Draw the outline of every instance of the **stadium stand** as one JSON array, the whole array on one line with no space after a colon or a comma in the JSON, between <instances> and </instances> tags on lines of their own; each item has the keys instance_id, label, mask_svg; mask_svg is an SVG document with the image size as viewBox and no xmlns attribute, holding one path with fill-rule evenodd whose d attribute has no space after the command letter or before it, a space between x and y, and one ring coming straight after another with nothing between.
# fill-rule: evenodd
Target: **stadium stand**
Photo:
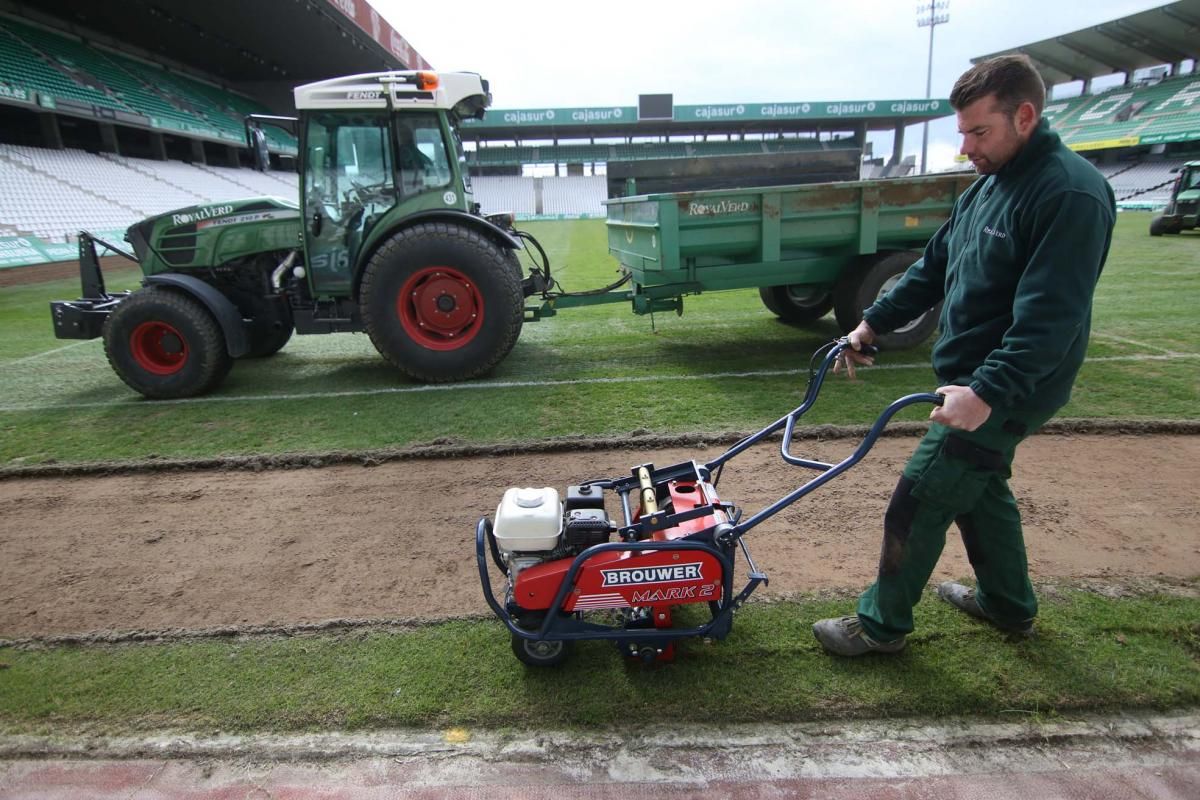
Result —
<instances>
[{"instance_id":1,"label":"stadium stand","mask_svg":"<svg viewBox=\"0 0 1200 800\"><path fill-rule=\"evenodd\" d=\"M146 217L190 205L265 195L296 198L298 177L291 173L276 172L260 173L253 170L124 157L112 154L93 154L77 150L55 150L0 143L0 226L13 235L32 235L52 242L72 241L80 230L120 230ZM603 216L606 196L606 181L603 175L536 178L509 176L480 176L472 179L476 199L487 212L510 211L522 216Z\"/></svg>"},{"instance_id":2,"label":"stadium stand","mask_svg":"<svg viewBox=\"0 0 1200 800\"><path fill-rule=\"evenodd\" d=\"M57 97L71 99L94 104L103 108L128 111L133 110L95 87L78 83L62 66L56 67L37 50L17 34L29 27L0 17L0 79L8 86L19 88L23 85L34 90Z\"/></svg>"},{"instance_id":3,"label":"stadium stand","mask_svg":"<svg viewBox=\"0 0 1200 800\"><path fill-rule=\"evenodd\" d=\"M534 215L539 213L537 209L538 204L534 180L513 176L481 176L472 178L472 188L476 199L485 213L511 212L523 215Z\"/></svg>"},{"instance_id":4,"label":"stadium stand","mask_svg":"<svg viewBox=\"0 0 1200 800\"><path fill-rule=\"evenodd\" d=\"M129 158L107 154L96 155L77 150L53 150L0 143L0 222L18 235L33 235L49 241L70 241L80 229L100 230L124 228L145 217L185 206L262 195L297 197L296 176L289 173L260 173L249 170Z\"/></svg>"},{"instance_id":5,"label":"stadium stand","mask_svg":"<svg viewBox=\"0 0 1200 800\"><path fill-rule=\"evenodd\" d=\"M1134 164L1108 178L1118 200L1135 199L1157 199L1161 196L1164 202L1170 196L1170 188L1175 179L1175 172L1186 162L1180 161L1162 160Z\"/></svg>"},{"instance_id":6,"label":"stadium stand","mask_svg":"<svg viewBox=\"0 0 1200 800\"><path fill-rule=\"evenodd\" d=\"M503 146L483 147L467 153L469 166L518 166L528 164L579 163L603 163L616 160L644 160L668 158L684 158L818 150L853 145L853 143L821 142L813 137L799 138L759 139L739 141L655 142L608 144L567 144L532 146Z\"/></svg>"},{"instance_id":7,"label":"stadium stand","mask_svg":"<svg viewBox=\"0 0 1200 800\"><path fill-rule=\"evenodd\" d=\"M1075 145L1151 135L1168 135L1200 129L1200 75L1188 74L1143 86L1118 86L1100 93L1047 104L1046 115L1067 144Z\"/></svg>"},{"instance_id":8,"label":"stadium stand","mask_svg":"<svg viewBox=\"0 0 1200 800\"><path fill-rule=\"evenodd\" d=\"M603 202L607 197L607 182L605 176L567 176L541 179L543 205L541 214L575 216L579 215L602 216L606 213Z\"/></svg>"},{"instance_id":9,"label":"stadium stand","mask_svg":"<svg viewBox=\"0 0 1200 800\"><path fill-rule=\"evenodd\" d=\"M84 192L55 176L39 171L31 158L22 153L13 153L6 147L0 153L0 219L18 235L33 235L49 241L65 241L68 232L84 224L99 229L110 229L129 225L139 217L137 211L120 203Z\"/></svg>"},{"instance_id":10,"label":"stadium stand","mask_svg":"<svg viewBox=\"0 0 1200 800\"><path fill-rule=\"evenodd\" d=\"M240 95L129 56L89 44L74 36L0 16L0 81L14 88L28 88L51 97L82 102L116 111L144 116L152 128L174 130L240 143L244 136L241 120L247 113L269 113L266 107ZM267 128L268 141L278 149L294 153L296 141L281 130Z\"/></svg>"}]
</instances>

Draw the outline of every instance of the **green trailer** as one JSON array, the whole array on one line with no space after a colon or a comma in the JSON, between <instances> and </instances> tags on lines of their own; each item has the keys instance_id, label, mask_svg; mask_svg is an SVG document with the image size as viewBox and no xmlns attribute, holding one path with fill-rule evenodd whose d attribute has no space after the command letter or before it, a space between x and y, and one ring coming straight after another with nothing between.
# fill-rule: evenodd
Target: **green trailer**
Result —
<instances>
[{"instance_id":1,"label":"green trailer","mask_svg":"<svg viewBox=\"0 0 1200 800\"><path fill-rule=\"evenodd\" d=\"M833 310L843 331L858 325L863 310L892 286L921 253L928 240L949 215L957 197L977 178L972 172L918 178L829 183L632 196L607 201L608 247L629 275L633 289L607 296L562 297L542 309L617 299L631 299L636 314L672 310L681 314L683 296L724 289L758 288L765 306L788 323L811 323ZM887 347L908 347L925 340L937 325L936 308L881 341Z\"/></svg>"}]
</instances>

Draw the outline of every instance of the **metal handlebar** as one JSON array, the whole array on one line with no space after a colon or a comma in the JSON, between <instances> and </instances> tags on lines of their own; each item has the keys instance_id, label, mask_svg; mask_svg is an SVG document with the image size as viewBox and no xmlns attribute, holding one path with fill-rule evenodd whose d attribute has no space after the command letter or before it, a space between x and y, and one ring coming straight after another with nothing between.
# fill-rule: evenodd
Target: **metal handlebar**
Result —
<instances>
[{"instance_id":1,"label":"metal handlebar","mask_svg":"<svg viewBox=\"0 0 1200 800\"><path fill-rule=\"evenodd\" d=\"M919 403L929 403L940 406L944 403L944 396L934 393L915 393L897 399L884 409L853 453L841 461L833 464L800 458L789 453L797 419L808 411L815 402L826 375L843 351L850 346L848 339L843 338L836 341L810 379L803 401L798 407L758 433L741 441L706 466L710 470L719 467L736 455L780 429L784 429L780 453L787 463L821 471L819 475L764 509L737 524L727 535L735 540L749 530L855 465L869 452L893 416L905 407Z\"/></svg>"}]
</instances>

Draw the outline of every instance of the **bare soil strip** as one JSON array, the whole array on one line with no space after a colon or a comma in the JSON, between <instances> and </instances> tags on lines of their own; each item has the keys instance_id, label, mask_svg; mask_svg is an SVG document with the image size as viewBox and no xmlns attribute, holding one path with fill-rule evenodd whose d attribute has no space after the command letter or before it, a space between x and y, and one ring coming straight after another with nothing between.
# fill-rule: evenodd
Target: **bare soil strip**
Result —
<instances>
[{"instance_id":1,"label":"bare soil strip","mask_svg":"<svg viewBox=\"0 0 1200 800\"><path fill-rule=\"evenodd\" d=\"M650 447L648 443L637 448L526 452L445 458L359 459L317 469L232 469L25 477L0 482L0 637L65 637L100 632L279 629L353 621L422 621L486 613L474 562L474 524L492 512L508 486L554 486L626 474L633 465L711 459L723 446ZM1032 576L1038 581L1125 583L1151 579L1175 584L1200 576L1200 506L1195 497L1195 465L1200 459L1200 436L1140 435L1039 435L1026 442L1018 456L1013 484L1024 515ZM881 440L862 464L763 524L747 537L757 562L772 578L765 597L859 590L875 576L883 509L915 439L907 435ZM720 485L721 496L753 513L815 474L783 463L775 447L763 445L733 460ZM793 450L824 461L838 461L853 451L857 439L808 440ZM970 576L970 568L956 536L951 535L934 580Z\"/></svg>"}]
</instances>

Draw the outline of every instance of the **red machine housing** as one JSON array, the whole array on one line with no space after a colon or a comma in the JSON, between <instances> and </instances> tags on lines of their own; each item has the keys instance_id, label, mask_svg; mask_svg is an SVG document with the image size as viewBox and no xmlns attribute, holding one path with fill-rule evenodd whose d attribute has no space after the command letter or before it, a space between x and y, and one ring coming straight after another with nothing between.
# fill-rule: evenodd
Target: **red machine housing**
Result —
<instances>
[{"instance_id":1,"label":"red machine housing","mask_svg":"<svg viewBox=\"0 0 1200 800\"><path fill-rule=\"evenodd\" d=\"M670 628L672 606L720 600L725 575L721 562L707 552L667 548L662 550L608 551L589 557L580 567L560 609L564 613L610 609L650 607L654 628ZM567 557L526 568L518 573L511 599L524 610L543 611L550 608L575 558ZM715 489L706 481L680 480L667 483L671 511L677 514L699 507L720 504ZM685 521L672 528L656 531L650 537L651 541L669 542L729 521L724 511L715 510L712 514ZM669 659L674 648L667 646L659 659Z\"/></svg>"}]
</instances>

